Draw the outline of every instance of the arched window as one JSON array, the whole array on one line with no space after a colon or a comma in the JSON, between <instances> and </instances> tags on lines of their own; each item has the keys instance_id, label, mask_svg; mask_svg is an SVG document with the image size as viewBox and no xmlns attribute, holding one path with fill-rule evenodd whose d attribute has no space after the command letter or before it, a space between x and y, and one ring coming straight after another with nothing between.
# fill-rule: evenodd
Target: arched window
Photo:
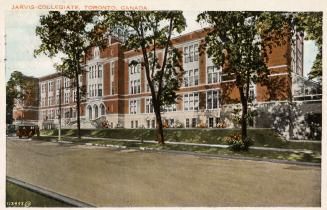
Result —
<instances>
[{"instance_id":1,"label":"arched window","mask_svg":"<svg viewBox=\"0 0 327 210\"><path fill-rule=\"evenodd\" d=\"M105 107L102 103L100 106L101 116L105 115Z\"/></svg>"},{"instance_id":2,"label":"arched window","mask_svg":"<svg viewBox=\"0 0 327 210\"><path fill-rule=\"evenodd\" d=\"M96 105L94 105L95 117L96 118L98 118L98 106Z\"/></svg>"},{"instance_id":3,"label":"arched window","mask_svg":"<svg viewBox=\"0 0 327 210\"><path fill-rule=\"evenodd\" d=\"M99 58L100 56L100 52L99 47L95 47L93 53L93 58Z\"/></svg>"},{"instance_id":4,"label":"arched window","mask_svg":"<svg viewBox=\"0 0 327 210\"><path fill-rule=\"evenodd\" d=\"M90 106L88 106L89 118L91 121L92 117L92 107Z\"/></svg>"}]
</instances>

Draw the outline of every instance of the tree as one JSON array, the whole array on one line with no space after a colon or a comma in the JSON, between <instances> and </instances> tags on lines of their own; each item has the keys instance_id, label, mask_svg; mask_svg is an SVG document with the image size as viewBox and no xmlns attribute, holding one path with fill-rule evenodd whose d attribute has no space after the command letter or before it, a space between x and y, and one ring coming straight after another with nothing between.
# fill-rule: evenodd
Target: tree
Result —
<instances>
[{"instance_id":1,"label":"tree","mask_svg":"<svg viewBox=\"0 0 327 210\"><path fill-rule=\"evenodd\" d=\"M139 62L135 60L129 64L133 66L140 64L144 69L146 73L146 77L151 93L153 106L156 118L157 128L157 142L164 145L163 126L161 115L162 106L173 104L178 96L176 92L180 87L183 70L180 64L181 54L172 44L171 38L174 32L180 33L185 29L186 23L182 12L178 11L141 11L121 11L117 12L105 13L106 24L113 26L121 27L122 26L127 27L131 30L131 34L123 45L127 48L142 52L143 60ZM158 55L158 50L163 50L163 54L162 63Z\"/></svg>"},{"instance_id":2,"label":"tree","mask_svg":"<svg viewBox=\"0 0 327 210\"><path fill-rule=\"evenodd\" d=\"M98 12L88 11L70 11L63 13L56 11L51 11L46 15L40 17L40 26L36 26L36 34L41 40L41 45L34 52L36 56L42 53L51 57L58 55L63 55L63 63L60 69L64 74L62 75L74 80L74 86L76 89L76 105L78 138L80 138L80 97L79 76L83 71L81 64L83 62L84 56L92 46L99 46L102 48L106 45L107 41L106 36L107 34L103 32L103 26L99 23Z\"/></svg>"},{"instance_id":3,"label":"tree","mask_svg":"<svg viewBox=\"0 0 327 210\"><path fill-rule=\"evenodd\" d=\"M16 106L17 102L23 104L30 105L36 101L31 101L36 98L35 87L34 89L35 83L34 84L32 80L26 80L25 76L20 72L19 71L15 71L11 74L10 78L7 83L6 88L6 118L7 116L6 122L9 124L13 123L12 122L12 118L13 108Z\"/></svg>"},{"instance_id":4,"label":"tree","mask_svg":"<svg viewBox=\"0 0 327 210\"><path fill-rule=\"evenodd\" d=\"M296 14L295 19L296 17L296 24L298 28L297 30L303 30L305 33L305 38L308 40L315 40L315 43L318 49L318 53L317 54L312 68L310 74L309 72L309 77L310 79L317 78L321 80L322 74L322 12L301 12Z\"/></svg>"},{"instance_id":5,"label":"tree","mask_svg":"<svg viewBox=\"0 0 327 210\"><path fill-rule=\"evenodd\" d=\"M206 11L198 15L197 21L206 23L211 26L206 37L207 54L213 59L214 64L223 68L223 72L227 74L230 79L235 79L235 83L226 84L230 86L235 84L239 92L242 108L240 120L241 128L241 135L242 141L245 146L244 149L248 149L250 141L247 134L247 121L251 114L248 111L248 103L253 100L249 94L250 86L258 83L265 82L269 73L266 63L273 46L280 44L285 36L289 35L288 31L285 27L285 20L279 13L255 12L246 12Z\"/></svg>"}]
</instances>

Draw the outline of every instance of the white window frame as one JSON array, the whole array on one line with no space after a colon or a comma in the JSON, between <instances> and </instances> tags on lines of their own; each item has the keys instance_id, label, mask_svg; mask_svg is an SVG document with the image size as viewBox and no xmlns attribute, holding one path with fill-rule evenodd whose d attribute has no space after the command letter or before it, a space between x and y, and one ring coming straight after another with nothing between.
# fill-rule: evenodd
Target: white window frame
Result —
<instances>
[{"instance_id":1,"label":"white window frame","mask_svg":"<svg viewBox=\"0 0 327 210\"><path fill-rule=\"evenodd\" d=\"M210 90L207 90L206 93L206 109L209 110L214 110L220 108L220 89L214 89ZM214 94L212 93L217 92L217 101L216 106L218 107L214 108ZM208 107L208 97L210 91L211 95L211 107Z\"/></svg>"},{"instance_id":2,"label":"white window frame","mask_svg":"<svg viewBox=\"0 0 327 210\"><path fill-rule=\"evenodd\" d=\"M188 93L184 93L183 97L184 105L184 111L195 111L199 109L199 92L192 92Z\"/></svg>"}]
</instances>

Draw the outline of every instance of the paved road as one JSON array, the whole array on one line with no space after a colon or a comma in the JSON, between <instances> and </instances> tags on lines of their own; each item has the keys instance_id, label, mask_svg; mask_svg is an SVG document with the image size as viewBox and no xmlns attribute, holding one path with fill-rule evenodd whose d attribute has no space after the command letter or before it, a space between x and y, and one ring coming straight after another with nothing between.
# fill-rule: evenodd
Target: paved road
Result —
<instances>
[{"instance_id":1,"label":"paved road","mask_svg":"<svg viewBox=\"0 0 327 210\"><path fill-rule=\"evenodd\" d=\"M61 145L54 143L46 142L26 141L10 139L7 143L7 175L29 183L96 206L320 206L320 189L321 171L320 167L292 165L244 160L228 160L219 158L203 157L189 155L154 152L146 152L130 150L118 150L89 146L81 146L65 144Z\"/></svg>"}]
</instances>

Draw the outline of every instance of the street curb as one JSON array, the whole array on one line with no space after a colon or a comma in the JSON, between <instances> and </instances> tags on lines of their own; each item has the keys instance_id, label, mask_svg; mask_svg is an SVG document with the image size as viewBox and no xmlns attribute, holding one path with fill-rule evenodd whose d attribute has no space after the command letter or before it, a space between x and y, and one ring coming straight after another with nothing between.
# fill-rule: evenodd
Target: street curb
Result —
<instances>
[{"instance_id":1,"label":"street curb","mask_svg":"<svg viewBox=\"0 0 327 210\"><path fill-rule=\"evenodd\" d=\"M248 160L253 161L269 162L274 163L278 163L296 165L310 166L321 167L321 163L300 162L298 161L281 160L275 159L267 159L251 157L246 157L228 156L218 155L214 154L200 153L185 151L169 150L156 148L138 147L137 150L147 152L157 152L177 154L183 154L197 156L212 157L226 159ZM124 146L120 146L108 144L102 145L104 144L98 144L86 143L85 145L91 146L112 147L120 149L131 149Z\"/></svg>"},{"instance_id":2,"label":"street curb","mask_svg":"<svg viewBox=\"0 0 327 210\"><path fill-rule=\"evenodd\" d=\"M298 161L281 160L275 159L267 159L251 157L246 157L228 156L218 155L212 154L200 153L184 151L170 150L146 150L144 151L151 152L163 152L177 154L184 154L196 156L213 157L215 157L225 159L232 159L243 160L258 161L265 162L278 163L294 165L299 165L308 166L321 167L321 163L300 162Z\"/></svg>"},{"instance_id":3,"label":"street curb","mask_svg":"<svg viewBox=\"0 0 327 210\"><path fill-rule=\"evenodd\" d=\"M9 178L7 175L6 180L19 186L32 191L50 198L53 199L66 203L73 206L74 207L96 207L94 206L75 199L67 197L68 196L61 195L55 192L50 191L36 186L20 180L10 177Z\"/></svg>"},{"instance_id":4,"label":"street curb","mask_svg":"<svg viewBox=\"0 0 327 210\"><path fill-rule=\"evenodd\" d=\"M268 151L287 152L307 152L312 150L302 149L296 149L282 148L264 147L250 146L250 149L262 151ZM226 148L230 147L228 145L220 144L208 144L194 143L182 142L170 141L166 141L167 144L178 145L198 146L208 147L217 148ZM110 141L114 141L131 142L139 142L142 140L130 139L116 139L114 140L109 138L97 137L92 137L86 136L88 137L82 137L82 139L94 139ZM144 140L145 143L156 143L156 141L150 140ZM77 138L75 137L70 137L73 138Z\"/></svg>"}]
</instances>

